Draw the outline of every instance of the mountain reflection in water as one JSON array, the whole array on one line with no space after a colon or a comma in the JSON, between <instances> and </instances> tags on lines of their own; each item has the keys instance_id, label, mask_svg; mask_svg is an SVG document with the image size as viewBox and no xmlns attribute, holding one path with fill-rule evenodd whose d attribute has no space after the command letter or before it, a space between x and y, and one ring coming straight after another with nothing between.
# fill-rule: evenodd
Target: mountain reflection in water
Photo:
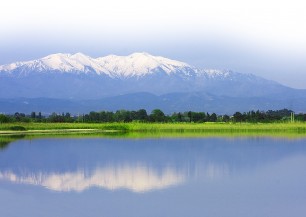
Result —
<instances>
[{"instance_id":1,"label":"mountain reflection in water","mask_svg":"<svg viewBox=\"0 0 306 217\"><path fill-rule=\"evenodd\" d=\"M74 172L58 173L55 172L51 173L47 173L41 172L30 174L18 175L10 171L4 172L0 172L0 179L7 180L12 182L28 184L39 185L55 191L76 191L80 192L91 187L98 187L110 190L123 189L128 189L135 192L143 192L157 189L161 189L182 183L185 179L185 178L182 172L178 172L170 168L166 168L160 173L152 168L137 165L133 166L129 165L125 165L121 167L115 167L97 168L89 174L84 170L79 170Z\"/></svg>"},{"instance_id":2,"label":"mountain reflection in water","mask_svg":"<svg viewBox=\"0 0 306 217\"><path fill-rule=\"evenodd\" d=\"M0 171L0 180L5 180L16 183L23 184L31 184L45 187L51 190L64 192L71 191L75 191L80 192L92 187L97 187L110 190L127 189L136 192L144 192L153 190L162 189L181 184L193 177L188 177L191 172L187 169L183 169L177 170L170 167L163 168L160 172L152 167L144 166L140 165L125 165L116 167L112 166L101 168L96 168L93 172L89 172L84 169L73 172L67 172L63 173L55 172L47 173L43 172L31 173L26 173L19 175L11 171ZM208 165L205 169L201 171L201 176L210 179L221 177L228 174L228 170L212 165ZM200 174L192 173L199 178ZM200 172L198 169L196 173Z\"/></svg>"},{"instance_id":3,"label":"mountain reflection in water","mask_svg":"<svg viewBox=\"0 0 306 217\"><path fill-rule=\"evenodd\" d=\"M301 152L301 146L290 147L286 142L265 139L261 139L259 144L257 140L235 139L218 139L148 139L138 140L126 139L52 139L20 140L8 148L0 157L0 180L20 184L30 184L44 187L54 191L65 192L73 191L81 192L92 187L96 187L109 190L127 189L133 192L144 192L161 189L184 184L194 180L209 180L222 179L240 171L248 171L268 162L275 161L294 153L296 148ZM303 153L306 148L302 148Z\"/></svg>"}]
</instances>

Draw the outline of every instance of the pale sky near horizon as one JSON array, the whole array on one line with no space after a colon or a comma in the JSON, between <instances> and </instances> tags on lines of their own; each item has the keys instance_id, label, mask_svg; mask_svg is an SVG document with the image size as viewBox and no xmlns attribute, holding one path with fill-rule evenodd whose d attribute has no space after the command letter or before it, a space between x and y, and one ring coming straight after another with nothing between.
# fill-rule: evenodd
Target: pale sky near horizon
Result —
<instances>
[{"instance_id":1,"label":"pale sky near horizon","mask_svg":"<svg viewBox=\"0 0 306 217\"><path fill-rule=\"evenodd\" d=\"M200 68L230 69L244 73L252 73L281 83L293 87L306 89L306 23L305 2L301 0L259 0L255 1L241 0L201 0L175 1L157 0L153 1L137 0L113 0L109 1L87 0L74 1L64 0L11 0L1 3L0 24L0 64L5 64L17 61L36 59L52 53L72 53L81 52L93 57L104 56L109 54L126 55L135 52L146 52L186 62Z\"/></svg>"}]
</instances>

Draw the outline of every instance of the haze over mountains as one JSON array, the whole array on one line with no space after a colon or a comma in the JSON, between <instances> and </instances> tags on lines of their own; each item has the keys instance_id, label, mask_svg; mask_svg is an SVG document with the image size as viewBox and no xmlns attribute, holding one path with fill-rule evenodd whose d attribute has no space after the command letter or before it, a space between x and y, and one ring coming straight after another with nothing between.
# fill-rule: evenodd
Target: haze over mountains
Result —
<instances>
[{"instance_id":1,"label":"haze over mountains","mask_svg":"<svg viewBox=\"0 0 306 217\"><path fill-rule=\"evenodd\" d=\"M306 111L306 90L299 90L287 87L278 83L254 75L235 72L229 70L199 69L186 63L157 56L153 56L147 53L134 53L128 56L120 56L112 55L96 58L89 57L81 53L71 54L59 54L50 55L43 58L31 61L13 63L0 66L0 112L23 112L40 111L48 113L54 111L84 112L105 110L134 109L144 108L150 110L157 108L162 109L166 112L183 111L187 110L226 113L238 111L277 109L288 108L297 111Z\"/></svg>"}]
</instances>

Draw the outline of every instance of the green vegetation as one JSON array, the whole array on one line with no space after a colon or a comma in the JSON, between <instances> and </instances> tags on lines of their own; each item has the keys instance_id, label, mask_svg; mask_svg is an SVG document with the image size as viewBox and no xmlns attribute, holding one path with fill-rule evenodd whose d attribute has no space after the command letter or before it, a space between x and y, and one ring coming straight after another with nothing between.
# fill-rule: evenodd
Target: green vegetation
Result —
<instances>
[{"instance_id":1,"label":"green vegetation","mask_svg":"<svg viewBox=\"0 0 306 217\"><path fill-rule=\"evenodd\" d=\"M25 127L21 126L13 126L9 127L9 130L16 131L24 131L27 129Z\"/></svg>"},{"instance_id":2,"label":"green vegetation","mask_svg":"<svg viewBox=\"0 0 306 217\"><path fill-rule=\"evenodd\" d=\"M119 138L130 139L153 138L190 138L217 137L224 137L228 138L235 137L269 137L287 139L293 139L306 138L306 123L300 123L298 123L220 123L22 123L22 127L24 127L27 131L13 131L9 130L13 126L13 123L0 124L0 151L6 149L10 143L18 139L31 139L47 137L52 137L57 138L61 137L66 138L84 138L88 137L93 138Z\"/></svg>"},{"instance_id":3,"label":"green vegetation","mask_svg":"<svg viewBox=\"0 0 306 217\"><path fill-rule=\"evenodd\" d=\"M89 133L108 132L129 132L156 133L160 132L167 133L224 133L263 133L267 134L278 133L287 133L306 134L306 122L286 123L211 123L208 122L204 123L138 123L134 122L130 123L35 123L29 122L31 123L20 123L21 125L27 131L20 131L20 134L45 133L76 133L85 132ZM16 134L18 131L11 131L11 129L14 125L14 123L6 123L4 124L0 124L0 134Z\"/></svg>"},{"instance_id":4,"label":"green vegetation","mask_svg":"<svg viewBox=\"0 0 306 217\"><path fill-rule=\"evenodd\" d=\"M63 138L67 139L71 138L75 139L80 138L80 139L87 138L103 138L130 139L165 138L211 138L215 137L232 138L238 137L241 138L248 137L246 138L254 137L252 138L265 137L272 137L276 139L297 139L306 138L306 132L290 131L254 131L256 130L248 131L189 131L191 130L183 131L158 131L121 131L117 132L113 131L103 131L87 133L86 131L72 132L67 133L66 131L59 131L55 134L53 130L47 134L45 133L33 133L25 135L14 135L10 136L6 135L0 135L0 151L6 149L9 145L11 143L19 139L30 139L28 140L43 138Z\"/></svg>"},{"instance_id":5,"label":"green vegetation","mask_svg":"<svg viewBox=\"0 0 306 217\"><path fill-rule=\"evenodd\" d=\"M85 115L73 117L68 113L58 114L54 113L46 118L42 114L33 112L28 116L21 113L16 113L13 115L0 115L0 135L11 134L51 134L92 133L118 132L127 133L152 133L156 134L161 133L190 133L207 134L211 133L228 134L251 134L255 133L260 134L280 134L289 133L293 134L306 135L306 114L302 114L294 115L292 111L286 109L266 112L252 111L244 113L236 112L233 116L212 114L201 112L194 112L174 113L171 115L165 115L162 110L157 109L153 110L149 116L144 108L137 111L131 111L121 110L114 112L103 111L101 112L91 112Z\"/></svg>"},{"instance_id":6,"label":"green vegetation","mask_svg":"<svg viewBox=\"0 0 306 217\"><path fill-rule=\"evenodd\" d=\"M13 115L6 115L0 114L0 124L4 123L21 122L26 123L30 122L47 123L123 123L135 122L150 123L188 123L186 122L194 123L217 122L231 122L235 123L239 122L256 123L268 123L292 121L294 120L304 122L306 121L306 114L301 113L299 114L294 114L292 110L285 109L273 111L271 110L265 112L263 111L252 111L241 113L236 111L232 116L226 115L218 115L215 113L195 112L191 111L174 113L170 115L167 115L159 109L154 109L149 115L145 109L141 109L136 111L119 110L115 112L106 111L96 112L93 111L88 114L73 116L69 113L64 113L60 114L54 113L48 116L44 116L40 113L33 112L29 115L17 112Z\"/></svg>"}]
</instances>

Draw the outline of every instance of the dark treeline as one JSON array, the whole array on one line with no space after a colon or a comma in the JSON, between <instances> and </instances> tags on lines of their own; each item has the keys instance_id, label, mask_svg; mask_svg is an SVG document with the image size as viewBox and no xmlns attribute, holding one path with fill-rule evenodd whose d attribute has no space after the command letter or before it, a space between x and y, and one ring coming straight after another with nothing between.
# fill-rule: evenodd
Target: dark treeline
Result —
<instances>
[{"instance_id":1,"label":"dark treeline","mask_svg":"<svg viewBox=\"0 0 306 217\"><path fill-rule=\"evenodd\" d=\"M164 112L159 109L153 110L149 115L145 109L141 109L137 111L119 110L115 112L109 111L94 112L94 110L88 114L84 114L72 116L70 113L64 113L60 114L54 113L48 116L43 116L40 111L39 113L33 112L29 115L17 112L13 115L6 115L0 114L0 123L15 122L73 122L96 123L119 122L191 122L197 123L212 122L250 122L252 123L263 122L296 121L306 121L306 114L302 113L293 115L293 111L286 109L271 111L273 110L265 111L252 111L241 113L236 111L232 116L226 115L218 115L215 113L195 112L191 111L185 112L176 112L170 115L165 115Z\"/></svg>"}]
</instances>

